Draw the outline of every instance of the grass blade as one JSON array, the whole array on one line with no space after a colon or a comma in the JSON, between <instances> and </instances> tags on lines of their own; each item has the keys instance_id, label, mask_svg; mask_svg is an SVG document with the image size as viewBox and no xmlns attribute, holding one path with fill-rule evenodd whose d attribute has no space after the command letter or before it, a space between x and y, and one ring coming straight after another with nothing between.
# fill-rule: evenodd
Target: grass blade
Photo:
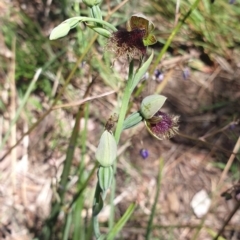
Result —
<instances>
[{"instance_id":1,"label":"grass blade","mask_svg":"<svg viewBox=\"0 0 240 240\"><path fill-rule=\"evenodd\" d=\"M151 213L148 224L147 229L146 236L146 240L149 240L151 237L151 231L153 222L154 214L155 216L156 206L158 201L160 190L160 188L162 176L163 162L164 162L162 157L160 157L159 162L159 169L157 183L157 188L155 197L153 206L152 207Z\"/></svg>"},{"instance_id":2,"label":"grass blade","mask_svg":"<svg viewBox=\"0 0 240 240\"><path fill-rule=\"evenodd\" d=\"M111 240L115 238L115 237L118 233L124 226L128 220L131 216L135 208L136 204L134 203L130 205L124 214L121 218L108 234L106 238L107 240Z\"/></svg>"}]
</instances>

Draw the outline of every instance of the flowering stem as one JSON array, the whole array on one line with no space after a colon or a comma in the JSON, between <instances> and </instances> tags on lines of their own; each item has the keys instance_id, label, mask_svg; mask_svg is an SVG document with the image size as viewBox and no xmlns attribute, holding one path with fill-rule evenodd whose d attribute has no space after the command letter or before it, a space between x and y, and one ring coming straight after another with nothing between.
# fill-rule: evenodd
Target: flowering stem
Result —
<instances>
[{"instance_id":1,"label":"flowering stem","mask_svg":"<svg viewBox=\"0 0 240 240\"><path fill-rule=\"evenodd\" d=\"M130 98L132 93L132 88L134 76L133 72L134 68L133 59L129 64L129 71L127 84L123 95L122 103L119 115L118 123L117 124L115 134L115 139L118 145L123 126L123 124L127 111L129 103ZM109 219L109 229L113 229L112 228L114 224L114 206L113 201L115 196L116 186L116 182L115 178L113 178L111 192L111 197L110 195L111 203L111 209ZM114 173L116 172L116 162L115 160L113 167Z\"/></svg>"},{"instance_id":2,"label":"flowering stem","mask_svg":"<svg viewBox=\"0 0 240 240\"><path fill-rule=\"evenodd\" d=\"M120 137L122 130L123 124L128 107L130 98L133 90L132 88L133 82L133 76L134 78L133 69L133 61L131 61L129 65L129 73L126 87L124 93L122 101L122 105L120 110L118 122L116 128L115 135L115 139L118 144Z\"/></svg>"}]
</instances>

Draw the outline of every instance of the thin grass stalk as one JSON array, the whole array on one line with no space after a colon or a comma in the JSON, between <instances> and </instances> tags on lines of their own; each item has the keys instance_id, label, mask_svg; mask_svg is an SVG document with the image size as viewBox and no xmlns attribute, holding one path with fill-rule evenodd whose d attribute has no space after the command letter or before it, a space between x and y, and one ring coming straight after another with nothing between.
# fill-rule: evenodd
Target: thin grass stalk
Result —
<instances>
[{"instance_id":1,"label":"thin grass stalk","mask_svg":"<svg viewBox=\"0 0 240 240\"><path fill-rule=\"evenodd\" d=\"M39 124L41 122L45 119L45 117L49 114L60 99L62 95L72 78L79 65L83 60L84 58L91 48L94 42L96 41L98 34L95 34L85 49L85 50L82 54L78 59L70 73L67 78L63 86L54 100L50 108L39 118L37 122L32 125L27 132L25 132L15 144L9 148L9 149L3 156L0 160L1 162L12 150L12 149L16 147L22 140L25 136L30 134Z\"/></svg>"},{"instance_id":2,"label":"thin grass stalk","mask_svg":"<svg viewBox=\"0 0 240 240\"><path fill-rule=\"evenodd\" d=\"M93 213L92 220L94 233L96 238L99 239L101 237L101 233L99 228L98 215L98 214L95 215L93 210ZM98 204L98 205L102 204L99 202L101 201L100 197L101 189L99 185L99 183L97 183L97 184L94 197L94 201L93 206Z\"/></svg>"},{"instance_id":3,"label":"thin grass stalk","mask_svg":"<svg viewBox=\"0 0 240 240\"><path fill-rule=\"evenodd\" d=\"M77 201L75 205L73 210L74 214L73 219L74 217L73 230L73 240L85 240L85 228L83 220L81 214L83 210L84 204L84 196L82 195Z\"/></svg>"},{"instance_id":4,"label":"thin grass stalk","mask_svg":"<svg viewBox=\"0 0 240 240\"><path fill-rule=\"evenodd\" d=\"M106 238L106 240L111 240L115 238L118 233L123 227L129 219L133 213L136 205L135 203L132 203L128 208L124 214L119 220L115 226L113 228L108 234Z\"/></svg>"},{"instance_id":5,"label":"thin grass stalk","mask_svg":"<svg viewBox=\"0 0 240 240\"><path fill-rule=\"evenodd\" d=\"M69 143L66 155L66 158L64 162L64 166L59 185L60 185L59 190L58 188L59 201L57 201L53 202L51 211L50 216L46 222L45 226L44 227L43 234L46 240L50 238L51 240L51 236L53 231L53 227L61 210L61 206L62 206L64 200L64 196L67 188L68 178L69 175L75 148L79 131L80 121L80 120L83 116L83 113L85 108L85 104L81 105L78 111L76 118L75 123ZM84 99L88 94L92 85L93 85L93 82L91 82L88 87L84 95Z\"/></svg>"},{"instance_id":6,"label":"thin grass stalk","mask_svg":"<svg viewBox=\"0 0 240 240\"><path fill-rule=\"evenodd\" d=\"M94 167L88 176L88 177L84 183L82 185L81 189L79 189L79 190L75 195L73 198L73 199L68 208L68 209L72 208L75 203L79 197L80 197L87 186L90 180L93 176L98 166L98 165L97 161Z\"/></svg>"},{"instance_id":7,"label":"thin grass stalk","mask_svg":"<svg viewBox=\"0 0 240 240\"><path fill-rule=\"evenodd\" d=\"M154 203L151 210L151 214L149 219L146 234L146 240L149 240L151 237L151 233L153 226L153 221L156 210L156 208L158 201L160 192L160 188L162 176L162 172L163 166L164 161L162 157L160 157L159 160L159 169L158 174L157 185L156 194L154 199Z\"/></svg>"},{"instance_id":8,"label":"thin grass stalk","mask_svg":"<svg viewBox=\"0 0 240 240\"><path fill-rule=\"evenodd\" d=\"M10 139L10 143L11 145L15 143L16 141L16 125L14 121L12 120L16 119L16 108L17 102L16 104L17 97L16 84L15 80L16 60L16 36L14 35L12 42L12 49L13 55L9 69L9 74L10 94L10 117L11 121L10 125L11 127L8 132L9 134L11 133ZM16 172L17 154L16 149L14 149L11 153L11 173L12 189L13 193L16 192Z\"/></svg>"},{"instance_id":9,"label":"thin grass stalk","mask_svg":"<svg viewBox=\"0 0 240 240\"><path fill-rule=\"evenodd\" d=\"M68 240L69 238L70 231L73 215L72 217L73 213L71 210L70 213L69 211L66 217L65 224L65 225L63 229L63 233L62 237L63 235L63 240Z\"/></svg>"},{"instance_id":10,"label":"thin grass stalk","mask_svg":"<svg viewBox=\"0 0 240 240\"><path fill-rule=\"evenodd\" d=\"M81 216L82 211L84 206L84 196L82 193L79 198L78 198L73 210L74 214L73 240L85 240L85 229L83 220ZM81 133L81 159L80 164L78 170L78 179L79 177L78 184L78 190L80 190L85 181L83 171L84 173L84 163L86 151L87 131L87 125L89 114L89 103L86 103L84 120L85 118L85 125L83 130Z\"/></svg>"},{"instance_id":11,"label":"thin grass stalk","mask_svg":"<svg viewBox=\"0 0 240 240\"><path fill-rule=\"evenodd\" d=\"M30 95L34 88L35 84L39 77L42 71L41 67L40 69L37 70L32 80L29 85L27 90L21 102L19 107L18 108L14 117L11 122L8 130L4 136L4 137L1 143L0 150L2 150L5 145L5 144L9 137L11 132L12 127L14 126L19 118L22 111L29 98Z\"/></svg>"},{"instance_id":12,"label":"thin grass stalk","mask_svg":"<svg viewBox=\"0 0 240 240\"><path fill-rule=\"evenodd\" d=\"M175 36L179 31L185 22L186 20L197 7L200 1L201 0L195 0L195 1L191 6L187 13L184 15L183 19L179 21L179 22L173 30L171 34L168 38L167 41L162 49L159 54L157 58L152 66L150 70L150 74L151 76L159 63L163 56L166 52L172 41Z\"/></svg>"},{"instance_id":13,"label":"thin grass stalk","mask_svg":"<svg viewBox=\"0 0 240 240\"><path fill-rule=\"evenodd\" d=\"M63 171L61 176L60 185L58 192L59 196L59 201L57 201L53 202L52 206L52 210L51 210L49 219L46 222L43 233L44 237L43 239L48 240L52 239L52 234L54 230L54 225L61 210L61 207L63 203L64 197L66 191L70 169L72 162L73 157L79 130L79 124L82 114L82 109L80 108L77 114L74 127L70 139L66 155L66 158L64 162L64 166Z\"/></svg>"}]
</instances>

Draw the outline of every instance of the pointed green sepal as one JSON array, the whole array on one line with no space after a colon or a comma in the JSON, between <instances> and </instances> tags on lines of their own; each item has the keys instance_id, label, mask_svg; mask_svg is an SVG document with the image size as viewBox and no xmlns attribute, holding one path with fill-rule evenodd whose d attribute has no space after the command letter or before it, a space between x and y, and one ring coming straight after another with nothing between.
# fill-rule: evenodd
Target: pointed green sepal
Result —
<instances>
[{"instance_id":1,"label":"pointed green sepal","mask_svg":"<svg viewBox=\"0 0 240 240\"><path fill-rule=\"evenodd\" d=\"M140 109L141 113L144 118L145 119L149 119L154 116L155 113L158 112L165 102L167 98L165 96L154 94L155 95L151 95L144 98L141 104L141 108Z\"/></svg>"}]
</instances>

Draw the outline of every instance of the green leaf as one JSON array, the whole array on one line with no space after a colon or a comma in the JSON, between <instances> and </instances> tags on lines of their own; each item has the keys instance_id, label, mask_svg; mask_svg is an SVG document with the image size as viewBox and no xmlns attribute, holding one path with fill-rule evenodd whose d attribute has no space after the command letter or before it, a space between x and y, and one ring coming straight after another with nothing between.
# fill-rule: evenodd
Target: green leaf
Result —
<instances>
[{"instance_id":1,"label":"green leaf","mask_svg":"<svg viewBox=\"0 0 240 240\"><path fill-rule=\"evenodd\" d=\"M101 196L101 194L99 194L98 198L94 205L93 206L93 216L97 216L100 212L102 210L103 206L104 205L103 200Z\"/></svg>"},{"instance_id":2,"label":"green leaf","mask_svg":"<svg viewBox=\"0 0 240 240\"><path fill-rule=\"evenodd\" d=\"M136 72L133 80L132 89L133 90L137 85L141 79L147 71L147 70L149 67L152 61L154 53L153 55L153 50L152 53L146 62L144 62L144 63Z\"/></svg>"},{"instance_id":3,"label":"green leaf","mask_svg":"<svg viewBox=\"0 0 240 240\"><path fill-rule=\"evenodd\" d=\"M135 208L135 204L131 204L126 211L119 221L117 223L108 234L106 238L107 240L111 240L115 238L118 233L124 226L128 220L131 216Z\"/></svg>"}]
</instances>

